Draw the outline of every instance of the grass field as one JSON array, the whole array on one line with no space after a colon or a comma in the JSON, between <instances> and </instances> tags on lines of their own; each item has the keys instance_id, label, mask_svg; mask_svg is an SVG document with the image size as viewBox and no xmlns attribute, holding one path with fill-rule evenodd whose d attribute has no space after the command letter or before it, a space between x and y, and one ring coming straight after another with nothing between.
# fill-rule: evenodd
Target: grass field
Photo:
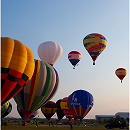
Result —
<instances>
[{"instance_id":1,"label":"grass field","mask_svg":"<svg viewBox=\"0 0 130 130\"><path fill-rule=\"evenodd\" d=\"M47 126L38 126L38 128L36 128L36 126L29 125L25 126L13 125L6 125L8 126L3 126L2 125L1 130L70 130L70 126L49 126L51 127ZM83 126L73 126L73 129L71 130L107 130L104 126L100 126L96 127L86 126L87 127ZM115 128L112 130L119 130L121 129ZM125 129L123 130L127 130L129 129Z\"/></svg>"}]
</instances>

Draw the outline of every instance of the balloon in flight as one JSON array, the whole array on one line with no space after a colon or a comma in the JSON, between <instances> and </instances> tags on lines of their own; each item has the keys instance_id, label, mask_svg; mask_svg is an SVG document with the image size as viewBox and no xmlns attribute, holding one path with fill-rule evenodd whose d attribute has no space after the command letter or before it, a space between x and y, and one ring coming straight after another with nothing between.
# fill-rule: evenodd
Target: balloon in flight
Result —
<instances>
[{"instance_id":1,"label":"balloon in flight","mask_svg":"<svg viewBox=\"0 0 130 130\"><path fill-rule=\"evenodd\" d=\"M75 91L71 94L69 102L70 106L69 106L71 110L72 108L72 116L73 114L76 115L77 118L81 120L80 121L86 116L93 106L93 96L88 92L84 90L77 90Z\"/></svg>"},{"instance_id":2,"label":"balloon in flight","mask_svg":"<svg viewBox=\"0 0 130 130\"><path fill-rule=\"evenodd\" d=\"M107 39L102 35L97 33L92 33L88 35L83 39L83 44L85 48L90 55L93 61L93 65L95 65L95 61L97 58L102 52L106 47L107 43Z\"/></svg>"},{"instance_id":3,"label":"balloon in flight","mask_svg":"<svg viewBox=\"0 0 130 130\"><path fill-rule=\"evenodd\" d=\"M74 67L73 69L75 69L76 64L80 61L81 57L81 54L77 51L72 51L68 54L68 58L70 62Z\"/></svg>"},{"instance_id":4,"label":"balloon in flight","mask_svg":"<svg viewBox=\"0 0 130 130\"><path fill-rule=\"evenodd\" d=\"M41 107L41 110L44 116L49 120L50 120L50 119L55 113L57 109L56 107L56 103L52 101L48 101L45 105Z\"/></svg>"},{"instance_id":5,"label":"balloon in flight","mask_svg":"<svg viewBox=\"0 0 130 130\"><path fill-rule=\"evenodd\" d=\"M40 58L42 61L47 63L53 66L59 59L62 55L63 51L62 47L58 44L55 42L49 41L48 41L41 43L38 47L38 54Z\"/></svg>"},{"instance_id":6,"label":"balloon in flight","mask_svg":"<svg viewBox=\"0 0 130 130\"><path fill-rule=\"evenodd\" d=\"M21 90L22 90L24 86L28 83L31 78L33 74L35 65L34 62L34 58L32 53L31 50L22 43L20 41L12 39L8 37L1 37L1 104L3 104L13 97L14 96Z\"/></svg>"},{"instance_id":7,"label":"balloon in flight","mask_svg":"<svg viewBox=\"0 0 130 130\"><path fill-rule=\"evenodd\" d=\"M17 104L21 110L21 111L25 116L27 120L33 112L34 114L34 111L40 108L48 102L55 94L56 93L59 86L59 76L56 70L51 66L44 62L37 60L35 60L35 68L34 73L31 80L29 82L19 93L14 96L14 99Z\"/></svg>"},{"instance_id":8,"label":"balloon in flight","mask_svg":"<svg viewBox=\"0 0 130 130\"><path fill-rule=\"evenodd\" d=\"M118 68L115 72L116 75L121 81L122 84L122 81L126 75L127 73L126 69L122 68Z\"/></svg>"}]
</instances>

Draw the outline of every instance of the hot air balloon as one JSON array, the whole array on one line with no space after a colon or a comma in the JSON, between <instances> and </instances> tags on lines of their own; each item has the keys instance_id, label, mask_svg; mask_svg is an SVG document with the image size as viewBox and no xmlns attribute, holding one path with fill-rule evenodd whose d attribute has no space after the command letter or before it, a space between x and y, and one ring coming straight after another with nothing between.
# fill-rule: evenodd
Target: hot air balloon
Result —
<instances>
[{"instance_id":1,"label":"hot air balloon","mask_svg":"<svg viewBox=\"0 0 130 130\"><path fill-rule=\"evenodd\" d=\"M1 37L1 103L2 105L14 96L28 83L31 78L33 74L35 65L34 62L34 58L32 53L31 50L22 43L20 41L11 39L12 38L5 37Z\"/></svg>"},{"instance_id":2,"label":"hot air balloon","mask_svg":"<svg viewBox=\"0 0 130 130\"><path fill-rule=\"evenodd\" d=\"M22 119L25 120L26 119L24 115L21 111L21 110L18 106L17 104L17 110ZM33 118L39 114L40 110L39 108L38 110L37 110L32 114L31 115L29 118L29 119Z\"/></svg>"},{"instance_id":3,"label":"hot air balloon","mask_svg":"<svg viewBox=\"0 0 130 130\"><path fill-rule=\"evenodd\" d=\"M66 97L62 99L60 103L60 106L62 110L65 115L69 120L70 121L71 121L73 117L71 113L67 104L68 97Z\"/></svg>"},{"instance_id":4,"label":"hot air balloon","mask_svg":"<svg viewBox=\"0 0 130 130\"><path fill-rule=\"evenodd\" d=\"M3 118L8 115L11 111L12 109L12 107L11 102L10 104L8 100L6 103L4 103L1 107L1 117Z\"/></svg>"},{"instance_id":5,"label":"hot air balloon","mask_svg":"<svg viewBox=\"0 0 130 130\"><path fill-rule=\"evenodd\" d=\"M40 58L42 61L47 63L53 66L59 59L62 55L63 51L62 47L58 44L56 42L48 41L46 42L44 42L39 45L38 50L38 54Z\"/></svg>"},{"instance_id":6,"label":"hot air balloon","mask_svg":"<svg viewBox=\"0 0 130 130\"><path fill-rule=\"evenodd\" d=\"M50 120L50 119L55 113L57 109L56 107L56 103L52 101L48 101L45 105L41 107L41 110L44 116L49 120Z\"/></svg>"},{"instance_id":7,"label":"hot air balloon","mask_svg":"<svg viewBox=\"0 0 130 130\"><path fill-rule=\"evenodd\" d=\"M81 120L80 121L82 120L91 109L93 105L93 96L88 92L84 90L77 90L75 91L71 94L69 102L70 106L71 107L73 111L72 116L74 112L74 116L75 114L77 118Z\"/></svg>"},{"instance_id":8,"label":"hot air balloon","mask_svg":"<svg viewBox=\"0 0 130 130\"><path fill-rule=\"evenodd\" d=\"M87 50L91 57L93 61L93 65L95 65L95 61L97 58L105 48L107 44L107 39L102 35L97 33L93 33L88 35L83 39L83 44L86 50Z\"/></svg>"},{"instance_id":9,"label":"hot air balloon","mask_svg":"<svg viewBox=\"0 0 130 130\"><path fill-rule=\"evenodd\" d=\"M115 72L115 73L117 76L121 81L122 84L122 80L123 80L127 73L127 71L123 68L118 68Z\"/></svg>"},{"instance_id":10,"label":"hot air balloon","mask_svg":"<svg viewBox=\"0 0 130 130\"><path fill-rule=\"evenodd\" d=\"M61 120L64 116L65 115L62 110L60 105L61 99L59 99L56 103L57 111L56 111L58 119Z\"/></svg>"},{"instance_id":11,"label":"hot air balloon","mask_svg":"<svg viewBox=\"0 0 130 130\"><path fill-rule=\"evenodd\" d=\"M81 57L81 54L77 51L72 51L68 54L68 58L71 63L74 67L73 69L75 69L76 64L80 61Z\"/></svg>"},{"instance_id":12,"label":"hot air balloon","mask_svg":"<svg viewBox=\"0 0 130 130\"><path fill-rule=\"evenodd\" d=\"M14 99L17 104L21 110L21 111L25 116L27 120L33 112L38 109L42 106L46 104L55 94L59 86L59 78L58 74L54 68L46 63L38 60L35 60L35 68L34 73L32 78L29 82L18 94L14 96Z\"/></svg>"}]
</instances>

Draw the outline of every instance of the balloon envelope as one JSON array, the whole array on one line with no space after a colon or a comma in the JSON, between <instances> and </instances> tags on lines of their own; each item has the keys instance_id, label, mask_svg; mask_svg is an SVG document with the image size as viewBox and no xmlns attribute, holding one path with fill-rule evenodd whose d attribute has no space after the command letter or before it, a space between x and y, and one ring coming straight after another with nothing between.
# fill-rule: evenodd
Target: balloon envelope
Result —
<instances>
[{"instance_id":1,"label":"balloon envelope","mask_svg":"<svg viewBox=\"0 0 130 130\"><path fill-rule=\"evenodd\" d=\"M32 53L31 50L22 43L20 41L11 39L12 38L5 37L1 37L1 104L3 104L13 97L14 96L28 83L32 76L34 71L34 58Z\"/></svg>"},{"instance_id":2,"label":"balloon envelope","mask_svg":"<svg viewBox=\"0 0 130 130\"><path fill-rule=\"evenodd\" d=\"M61 108L66 117L69 119L70 122L73 117L71 113L67 104L68 97L66 97L62 99L60 103Z\"/></svg>"},{"instance_id":3,"label":"balloon envelope","mask_svg":"<svg viewBox=\"0 0 130 130\"><path fill-rule=\"evenodd\" d=\"M45 105L41 107L41 110L45 117L49 120L55 113L57 109L56 107L56 103L52 101L48 101Z\"/></svg>"},{"instance_id":4,"label":"balloon envelope","mask_svg":"<svg viewBox=\"0 0 130 130\"><path fill-rule=\"evenodd\" d=\"M93 65L95 65L95 61L97 58L106 47L107 43L107 39L102 35L97 33L93 33L88 35L83 39L83 44L85 48L90 55L93 61Z\"/></svg>"},{"instance_id":5,"label":"balloon envelope","mask_svg":"<svg viewBox=\"0 0 130 130\"><path fill-rule=\"evenodd\" d=\"M53 64L55 64L59 59L62 55L63 51L62 47L58 44L56 42L48 41L46 42L44 42L39 45L38 50L38 54L40 58L42 61L47 63L53 66Z\"/></svg>"},{"instance_id":6,"label":"balloon envelope","mask_svg":"<svg viewBox=\"0 0 130 130\"><path fill-rule=\"evenodd\" d=\"M46 104L55 94L56 93L59 86L59 78L58 74L54 68L46 63L38 60L35 60L35 68L34 73L32 78L29 82L18 94L14 96L15 101L20 108L23 114L25 115L26 119L28 119L33 112L38 109L42 106Z\"/></svg>"},{"instance_id":7,"label":"balloon envelope","mask_svg":"<svg viewBox=\"0 0 130 130\"><path fill-rule=\"evenodd\" d=\"M75 116L76 114L76 117L80 119L81 121L91 109L93 105L93 96L88 92L84 90L77 90L75 91L71 94L69 103L71 108L73 111L72 116L74 112Z\"/></svg>"},{"instance_id":8,"label":"balloon envelope","mask_svg":"<svg viewBox=\"0 0 130 130\"><path fill-rule=\"evenodd\" d=\"M60 105L61 99L59 99L56 103L57 111L56 111L58 119L61 120L64 116L65 115L62 110Z\"/></svg>"},{"instance_id":9,"label":"balloon envelope","mask_svg":"<svg viewBox=\"0 0 130 130\"><path fill-rule=\"evenodd\" d=\"M81 58L81 54L77 51L72 51L68 54L68 58L72 65L75 67L78 62L79 62Z\"/></svg>"},{"instance_id":10,"label":"balloon envelope","mask_svg":"<svg viewBox=\"0 0 130 130\"><path fill-rule=\"evenodd\" d=\"M122 81L126 75L127 73L127 71L123 68L118 68L115 72L116 75L121 81L122 84Z\"/></svg>"}]
</instances>

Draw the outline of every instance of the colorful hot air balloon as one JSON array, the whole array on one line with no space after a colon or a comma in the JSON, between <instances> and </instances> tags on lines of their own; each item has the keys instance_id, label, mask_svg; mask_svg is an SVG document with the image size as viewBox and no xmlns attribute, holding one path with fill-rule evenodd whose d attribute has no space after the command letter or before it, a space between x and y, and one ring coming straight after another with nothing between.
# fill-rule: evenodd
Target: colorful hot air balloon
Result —
<instances>
[{"instance_id":1,"label":"colorful hot air balloon","mask_svg":"<svg viewBox=\"0 0 130 130\"><path fill-rule=\"evenodd\" d=\"M14 96L28 83L32 76L34 71L34 58L32 53L31 50L19 41L18 40L14 40L10 38L6 37L1 37L1 104L3 104L13 97Z\"/></svg>"},{"instance_id":2,"label":"colorful hot air balloon","mask_svg":"<svg viewBox=\"0 0 130 130\"><path fill-rule=\"evenodd\" d=\"M24 115L21 111L21 110L18 106L17 104L17 110L22 119L26 119ZM37 115L39 114L40 110L39 108L38 110L37 110L32 114L31 115L29 118L29 119L33 118Z\"/></svg>"},{"instance_id":3,"label":"colorful hot air balloon","mask_svg":"<svg viewBox=\"0 0 130 130\"><path fill-rule=\"evenodd\" d=\"M3 118L8 115L11 111L12 109L12 107L11 102L10 104L8 100L6 103L4 103L1 107L1 117Z\"/></svg>"},{"instance_id":4,"label":"colorful hot air balloon","mask_svg":"<svg viewBox=\"0 0 130 130\"><path fill-rule=\"evenodd\" d=\"M68 97L66 97L62 99L60 103L60 106L62 110L65 115L69 120L70 121L71 121L73 117L71 113L67 104Z\"/></svg>"},{"instance_id":5,"label":"colorful hot air balloon","mask_svg":"<svg viewBox=\"0 0 130 130\"><path fill-rule=\"evenodd\" d=\"M77 51L72 51L68 54L68 58L71 63L74 67L73 69L75 69L76 64L80 61L81 57L81 54Z\"/></svg>"},{"instance_id":6,"label":"colorful hot air balloon","mask_svg":"<svg viewBox=\"0 0 130 130\"><path fill-rule=\"evenodd\" d=\"M62 110L60 105L61 99L59 99L56 103L57 111L56 111L58 119L61 120L64 116L64 114Z\"/></svg>"},{"instance_id":7,"label":"colorful hot air balloon","mask_svg":"<svg viewBox=\"0 0 130 130\"><path fill-rule=\"evenodd\" d=\"M59 86L59 78L58 74L54 68L46 63L38 60L35 60L35 68L34 73L32 78L29 82L18 94L14 96L14 99L17 104L20 108L22 113L25 115L26 119L28 119L31 114L35 112L34 111L38 109L42 106L46 104L55 94Z\"/></svg>"},{"instance_id":8,"label":"colorful hot air balloon","mask_svg":"<svg viewBox=\"0 0 130 130\"><path fill-rule=\"evenodd\" d=\"M42 61L47 63L53 66L59 59L62 55L63 51L62 47L58 44L56 42L48 41L46 42L44 42L39 45L38 50L38 54L40 58Z\"/></svg>"},{"instance_id":9,"label":"colorful hot air balloon","mask_svg":"<svg viewBox=\"0 0 130 130\"><path fill-rule=\"evenodd\" d=\"M49 120L50 120L50 119L55 113L57 109L56 107L56 103L52 101L48 101L45 105L41 107L41 110L44 116Z\"/></svg>"},{"instance_id":10,"label":"colorful hot air balloon","mask_svg":"<svg viewBox=\"0 0 130 130\"><path fill-rule=\"evenodd\" d=\"M77 90L75 91L71 94L69 102L70 106L73 111L72 116L74 112L74 116L75 114L77 118L81 120L80 121L82 120L91 109L93 105L93 96L88 92L84 90Z\"/></svg>"},{"instance_id":11,"label":"colorful hot air balloon","mask_svg":"<svg viewBox=\"0 0 130 130\"><path fill-rule=\"evenodd\" d=\"M121 81L122 84L122 80L123 80L127 73L127 71L123 68L118 68L115 72L115 73L117 76Z\"/></svg>"},{"instance_id":12,"label":"colorful hot air balloon","mask_svg":"<svg viewBox=\"0 0 130 130\"><path fill-rule=\"evenodd\" d=\"M95 61L97 58L105 48L107 44L107 40L103 35L95 33L94 33L87 35L83 40L83 44L86 50L87 50L91 57L93 61L93 65L95 65Z\"/></svg>"}]
</instances>

